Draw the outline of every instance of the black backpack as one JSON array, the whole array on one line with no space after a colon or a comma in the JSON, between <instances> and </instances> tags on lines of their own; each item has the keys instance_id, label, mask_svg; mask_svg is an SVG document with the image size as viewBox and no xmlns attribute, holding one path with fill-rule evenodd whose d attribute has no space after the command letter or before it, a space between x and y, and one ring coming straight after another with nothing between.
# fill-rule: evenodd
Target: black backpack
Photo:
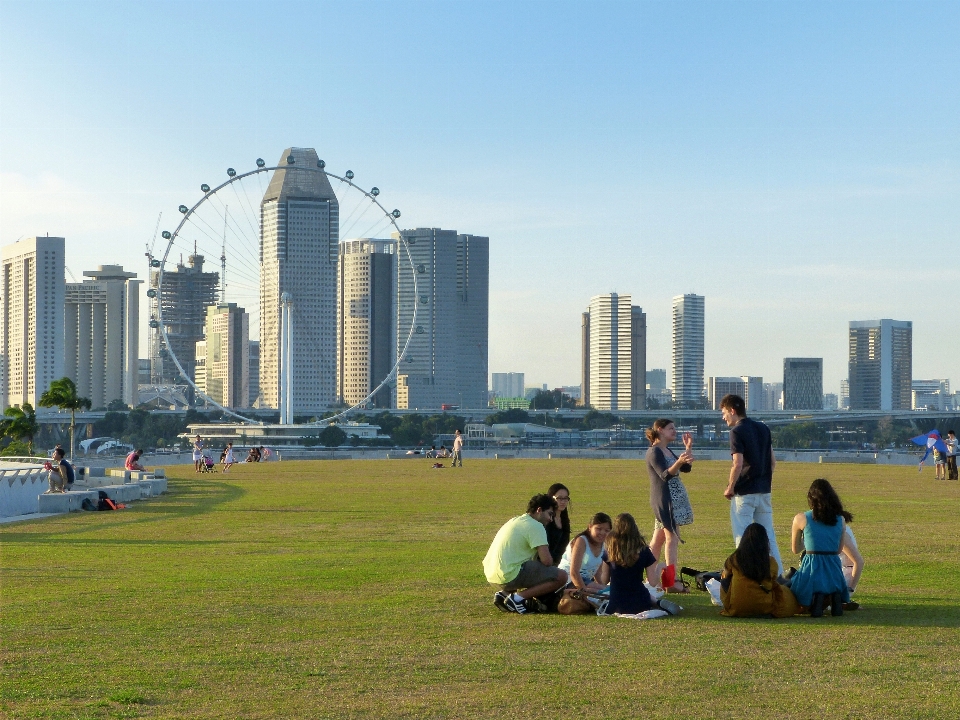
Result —
<instances>
[{"instance_id":1,"label":"black backpack","mask_svg":"<svg viewBox=\"0 0 960 720\"><path fill-rule=\"evenodd\" d=\"M98 509L91 499L85 498L82 502L81 507L83 510L90 511L95 511Z\"/></svg>"}]
</instances>

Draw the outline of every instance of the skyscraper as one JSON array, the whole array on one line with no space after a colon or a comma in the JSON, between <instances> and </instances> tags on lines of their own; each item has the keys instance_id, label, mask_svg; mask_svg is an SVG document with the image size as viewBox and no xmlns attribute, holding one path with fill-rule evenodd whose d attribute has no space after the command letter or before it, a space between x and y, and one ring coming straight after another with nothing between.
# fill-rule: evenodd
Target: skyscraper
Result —
<instances>
[{"instance_id":1,"label":"skyscraper","mask_svg":"<svg viewBox=\"0 0 960 720\"><path fill-rule=\"evenodd\" d=\"M822 358L784 358L783 405L783 410L821 410L823 405Z\"/></svg>"},{"instance_id":2,"label":"skyscraper","mask_svg":"<svg viewBox=\"0 0 960 720\"><path fill-rule=\"evenodd\" d=\"M66 284L64 316L65 375L74 381L79 395L90 399L93 408L101 408L118 399L131 408L138 404L139 298L141 281L135 279L137 275L116 265L101 265L98 270L82 273L90 280Z\"/></svg>"},{"instance_id":3,"label":"skyscraper","mask_svg":"<svg viewBox=\"0 0 960 720\"><path fill-rule=\"evenodd\" d=\"M294 413L320 413L336 400L336 271L339 249L339 204L327 177L318 168L319 158L313 148L288 148L283 153L261 202L260 315L260 393L263 407L280 408L280 367L281 293L292 295L292 409Z\"/></svg>"},{"instance_id":4,"label":"skyscraper","mask_svg":"<svg viewBox=\"0 0 960 720\"><path fill-rule=\"evenodd\" d=\"M720 409L719 404L721 400L725 395L732 394L743 397L746 401L747 385L742 377L710 377L708 380L708 404L711 409L716 410Z\"/></svg>"},{"instance_id":5,"label":"skyscraper","mask_svg":"<svg viewBox=\"0 0 960 720\"><path fill-rule=\"evenodd\" d=\"M705 297L693 294L673 297L673 327L672 331L673 351L672 384L673 400L687 406L695 406L703 402L704 370L704 329Z\"/></svg>"},{"instance_id":6,"label":"skyscraper","mask_svg":"<svg viewBox=\"0 0 960 720\"><path fill-rule=\"evenodd\" d=\"M746 394L743 396L745 401L747 413L764 410L764 385L762 377L752 376L741 376L741 379L744 383L744 389Z\"/></svg>"},{"instance_id":7,"label":"skyscraper","mask_svg":"<svg viewBox=\"0 0 960 720\"><path fill-rule=\"evenodd\" d=\"M412 272L404 247L397 245L397 274L396 353L401 353L409 335L414 311L414 278L416 278L416 322L407 351L402 359L397 378L397 408L437 408L445 404L474 408L487 405L489 238L434 228L419 228L401 231L413 263Z\"/></svg>"},{"instance_id":8,"label":"skyscraper","mask_svg":"<svg viewBox=\"0 0 960 720\"><path fill-rule=\"evenodd\" d=\"M523 398L525 389L524 383L525 379L524 373L509 372L511 373L492 373L492 388L496 397L507 398Z\"/></svg>"},{"instance_id":9,"label":"skyscraper","mask_svg":"<svg viewBox=\"0 0 960 720\"><path fill-rule=\"evenodd\" d=\"M259 407L260 393L260 387L259 383L260 373L260 342L252 339L249 343L249 386L248 407Z\"/></svg>"},{"instance_id":10,"label":"skyscraper","mask_svg":"<svg viewBox=\"0 0 960 720\"><path fill-rule=\"evenodd\" d=\"M35 237L24 239L2 248L2 313L0 317L0 399L4 407L29 403L36 408L40 397L52 381L62 377L64 365L64 347L63 340L65 285L65 240L61 237Z\"/></svg>"},{"instance_id":11,"label":"skyscraper","mask_svg":"<svg viewBox=\"0 0 960 720\"><path fill-rule=\"evenodd\" d=\"M587 311L582 317L583 343L582 356L586 365L582 372L587 393L582 396L583 404L605 410L644 409L646 393L646 316L640 307L632 306L631 295L611 293L594 296L591 300Z\"/></svg>"},{"instance_id":12,"label":"skyscraper","mask_svg":"<svg viewBox=\"0 0 960 720\"><path fill-rule=\"evenodd\" d=\"M189 377L194 377L196 343L204 338L205 314L207 306L217 303L220 273L203 271L205 257L196 253L189 256L187 264L177 263L175 270L164 272L162 285L157 301L162 308L162 321L167 333L169 347ZM152 379L154 383L184 383L180 373L170 358L159 329L155 327L151 340ZM159 281L159 270L151 275L151 288L156 291Z\"/></svg>"},{"instance_id":13,"label":"skyscraper","mask_svg":"<svg viewBox=\"0 0 960 720\"><path fill-rule=\"evenodd\" d=\"M906 410L912 407L911 387L912 375L912 322L885 319L873 321L850 321L849 326L849 410Z\"/></svg>"},{"instance_id":14,"label":"skyscraper","mask_svg":"<svg viewBox=\"0 0 960 720\"><path fill-rule=\"evenodd\" d=\"M249 402L249 315L235 303L223 303L207 307L206 317L205 364L205 393L221 406L232 409L247 407Z\"/></svg>"},{"instance_id":15,"label":"skyscraper","mask_svg":"<svg viewBox=\"0 0 960 720\"><path fill-rule=\"evenodd\" d=\"M396 244L393 240L358 239L341 241L338 271L337 368L337 389L338 401L351 406L362 401L370 392L386 378L393 366L395 354L394 323ZM387 385L369 403L371 407L388 408L392 405L391 390Z\"/></svg>"}]
</instances>

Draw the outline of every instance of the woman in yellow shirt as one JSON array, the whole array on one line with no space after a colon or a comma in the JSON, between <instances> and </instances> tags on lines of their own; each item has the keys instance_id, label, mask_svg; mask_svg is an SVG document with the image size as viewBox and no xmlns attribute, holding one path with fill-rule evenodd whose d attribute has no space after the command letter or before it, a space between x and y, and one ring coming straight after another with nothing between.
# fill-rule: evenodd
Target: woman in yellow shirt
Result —
<instances>
[{"instance_id":1,"label":"woman in yellow shirt","mask_svg":"<svg viewBox=\"0 0 960 720\"><path fill-rule=\"evenodd\" d=\"M733 617L772 616L777 618L795 615L800 611L800 606L790 589L778 583L778 564L770 553L769 541L765 528L758 523L753 523L746 528L736 551L725 561L721 576L721 598L723 605L722 615Z\"/></svg>"}]
</instances>

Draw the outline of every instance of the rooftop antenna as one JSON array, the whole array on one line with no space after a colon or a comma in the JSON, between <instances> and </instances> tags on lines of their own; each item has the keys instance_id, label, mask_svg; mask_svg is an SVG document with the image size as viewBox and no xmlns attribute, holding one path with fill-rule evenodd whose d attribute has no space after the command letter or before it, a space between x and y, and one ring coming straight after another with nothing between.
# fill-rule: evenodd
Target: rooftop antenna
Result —
<instances>
[{"instance_id":1,"label":"rooftop antenna","mask_svg":"<svg viewBox=\"0 0 960 720\"><path fill-rule=\"evenodd\" d=\"M221 263L221 303L226 305L226 258L225 249L227 229L227 221L229 213L229 206L225 205L225 218L223 239L222 248L220 259Z\"/></svg>"}]
</instances>

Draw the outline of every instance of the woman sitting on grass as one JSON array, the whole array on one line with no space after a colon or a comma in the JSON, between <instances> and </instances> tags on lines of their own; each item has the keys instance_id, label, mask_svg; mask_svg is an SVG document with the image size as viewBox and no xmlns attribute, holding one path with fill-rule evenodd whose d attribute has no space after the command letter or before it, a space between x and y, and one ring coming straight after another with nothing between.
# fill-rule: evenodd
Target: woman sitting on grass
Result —
<instances>
[{"instance_id":1,"label":"woman sitting on grass","mask_svg":"<svg viewBox=\"0 0 960 720\"><path fill-rule=\"evenodd\" d=\"M799 604L790 589L779 584L776 579L779 573L777 561L771 556L769 541L765 528L760 523L752 523L746 528L736 551L725 560L721 576L721 598L723 605L722 615L733 617L772 616L777 618L793 616L800 611Z\"/></svg>"},{"instance_id":2,"label":"woman sitting on grass","mask_svg":"<svg viewBox=\"0 0 960 720\"><path fill-rule=\"evenodd\" d=\"M646 570L648 580L652 586L658 582L661 567L644 540L634 519L630 514L622 513L615 518L612 530L606 539L607 566L609 571L610 599L606 610L607 614L633 614L652 609L656 606L644 583L643 574Z\"/></svg>"},{"instance_id":3,"label":"woman sitting on grass","mask_svg":"<svg viewBox=\"0 0 960 720\"><path fill-rule=\"evenodd\" d=\"M606 583L597 582L595 578L603 565L604 542L612 529L612 521L609 515L601 512L594 515L586 529L573 538L566 550L559 564L560 569L566 571L572 584L577 588L598 591L605 587Z\"/></svg>"},{"instance_id":4,"label":"woman sitting on grass","mask_svg":"<svg viewBox=\"0 0 960 720\"><path fill-rule=\"evenodd\" d=\"M811 616L822 617L825 606L830 605L833 615L842 615L844 603L849 602L849 590L841 566L840 555L845 545L845 513L838 495L826 479L816 479L809 489L807 498L811 510L795 515L792 528L792 549L794 553L804 552L798 571L792 578L791 588L798 602L809 609Z\"/></svg>"},{"instance_id":5,"label":"woman sitting on grass","mask_svg":"<svg viewBox=\"0 0 960 720\"><path fill-rule=\"evenodd\" d=\"M571 531L571 525L568 512L568 507L570 499L570 493L567 487L561 483L555 483L549 487L547 494L554 498L558 504L558 508L553 520L545 526L548 542L548 547L553 559L553 564L558 565L570 541Z\"/></svg>"},{"instance_id":6,"label":"woman sitting on grass","mask_svg":"<svg viewBox=\"0 0 960 720\"><path fill-rule=\"evenodd\" d=\"M846 584L851 595L855 592L864 567L864 560L859 551L856 539L849 524L854 517L848 511L841 511L845 521L844 543L839 556Z\"/></svg>"}]
</instances>

